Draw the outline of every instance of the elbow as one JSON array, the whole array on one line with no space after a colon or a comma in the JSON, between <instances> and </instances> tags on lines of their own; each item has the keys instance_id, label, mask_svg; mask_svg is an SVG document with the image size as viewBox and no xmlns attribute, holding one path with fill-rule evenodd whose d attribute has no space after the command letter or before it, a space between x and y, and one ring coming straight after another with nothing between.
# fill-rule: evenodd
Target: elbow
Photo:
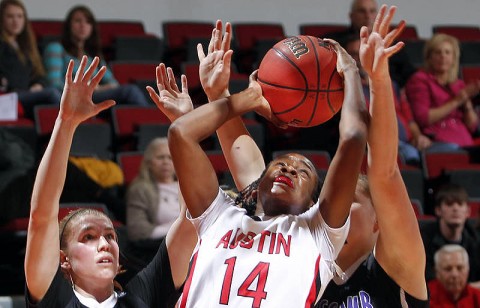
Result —
<instances>
[{"instance_id":1,"label":"elbow","mask_svg":"<svg viewBox=\"0 0 480 308\"><path fill-rule=\"evenodd\" d=\"M366 125L365 127L361 127L355 128L345 129L340 132L340 135L339 146L350 148L358 148L364 150L366 146L367 138L368 133L367 132Z\"/></svg>"},{"instance_id":2,"label":"elbow","mask_svg":"<svg viewBox=\"0 0 480 308\"><path fill-rule=\"evenodd\" d=\"M177 144L178 144L185 140L187 133L187 126L185 122L180 118L176 120L170 125L170 126L168 130L168 135L169 145L170 149Z\"/></svg>"}]
</instances>

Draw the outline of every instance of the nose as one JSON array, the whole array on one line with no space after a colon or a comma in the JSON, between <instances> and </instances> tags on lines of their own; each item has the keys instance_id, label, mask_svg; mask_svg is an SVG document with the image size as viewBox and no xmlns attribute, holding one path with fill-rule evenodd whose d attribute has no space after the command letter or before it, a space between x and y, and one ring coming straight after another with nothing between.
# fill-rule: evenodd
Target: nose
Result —
<instances>
[{"instance_id":1,"label":"nose","mask_svg":"<svg viewBox=\"0 0 480 308\"><path fill-rule=\"evenodd\" d=\"M284 167L283 165L281 171L285 173L289 173L295 176L297 173L296 169L293 166L289 165L285 165Z\"/></svg>"},{"instance_id":2,"label":"nose","mask_svg":"<svg viewBox=\"0 0 480 308\"><path fill-rule=\"evenodd\" d=\"M99 240L98 249L99 253L101 251L109 251L110 249L110 244L107 239L103 236L100 236Z\"/></svg>"}]
</instances>

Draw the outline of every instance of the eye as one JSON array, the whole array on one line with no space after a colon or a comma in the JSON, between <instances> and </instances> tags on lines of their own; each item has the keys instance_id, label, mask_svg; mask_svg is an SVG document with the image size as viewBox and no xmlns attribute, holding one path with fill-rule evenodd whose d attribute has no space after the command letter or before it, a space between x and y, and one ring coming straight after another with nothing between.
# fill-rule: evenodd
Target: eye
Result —
<instances>
[{"instance_id":1,"label":"eye","mask_svg":"<svg viewBox=\"0 0 480 308\"><path fill-rule=\"evenodd\" d=\"M106 234L104 237L109 240L113 240L116 241L116 235L113 233L108 233L110 234Z\"/></svg>"},{"instance_id":2,"label":"eye","mask_svg":"<svg viewBox=\"0 0 480 308\"><path fill-rule=\"evenodd\" d=\"M95 237L93 234L88 233L84 235L82 239L84 240L82 241L90 241L96 238Z\"/></svg>"}]
</instances>

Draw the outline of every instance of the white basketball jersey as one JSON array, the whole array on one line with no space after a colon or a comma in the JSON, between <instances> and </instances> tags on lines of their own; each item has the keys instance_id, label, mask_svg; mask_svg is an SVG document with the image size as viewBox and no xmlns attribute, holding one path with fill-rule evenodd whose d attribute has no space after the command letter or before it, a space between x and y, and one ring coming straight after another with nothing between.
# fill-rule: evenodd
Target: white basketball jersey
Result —
<instances>
[{"instance_id":1,"label":"white basketball jersey","mask_svg":"<svg viewBox=\"0 0 480 308\"><path fill-rule=\"evenodd\" d=\"M284 215L264 221L256 221L246 215L246 211L235 206L233 200L221 190L212 204L199 218L192 219L200 238L192 259L190 274L185 284L184 292L180 301L180 307L221 307L225 306L240 307L310 307L316 300L333 276L331 265L345 241L349 226L349 221L340 229L332 229L325 224L318 209L318 203L302 215Z\"/></svg>"}]
</instances>

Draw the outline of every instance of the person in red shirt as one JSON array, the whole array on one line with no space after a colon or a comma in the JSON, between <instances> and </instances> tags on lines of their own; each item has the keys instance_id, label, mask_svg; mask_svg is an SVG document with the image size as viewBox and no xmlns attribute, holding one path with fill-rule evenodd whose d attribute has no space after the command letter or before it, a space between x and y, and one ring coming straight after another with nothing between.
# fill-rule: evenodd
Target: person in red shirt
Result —
<instances>
[{"instance_id":1,"label":"person in red shirt","mask_svg":"<svg viewBox=\"0 0 480 308\"><path fill-rule=\"evenodd\" d=\"M436 278L428 283L430 294L430 308L446 308L450 307L467 308L471 308L480 307L480 290L473 287L467 284L467 280L469 272L469 260L467 252L462 246L455 244L450 244L442 246L436 253L434 257L436 273Z\"/></svg>"}]
</instances>

